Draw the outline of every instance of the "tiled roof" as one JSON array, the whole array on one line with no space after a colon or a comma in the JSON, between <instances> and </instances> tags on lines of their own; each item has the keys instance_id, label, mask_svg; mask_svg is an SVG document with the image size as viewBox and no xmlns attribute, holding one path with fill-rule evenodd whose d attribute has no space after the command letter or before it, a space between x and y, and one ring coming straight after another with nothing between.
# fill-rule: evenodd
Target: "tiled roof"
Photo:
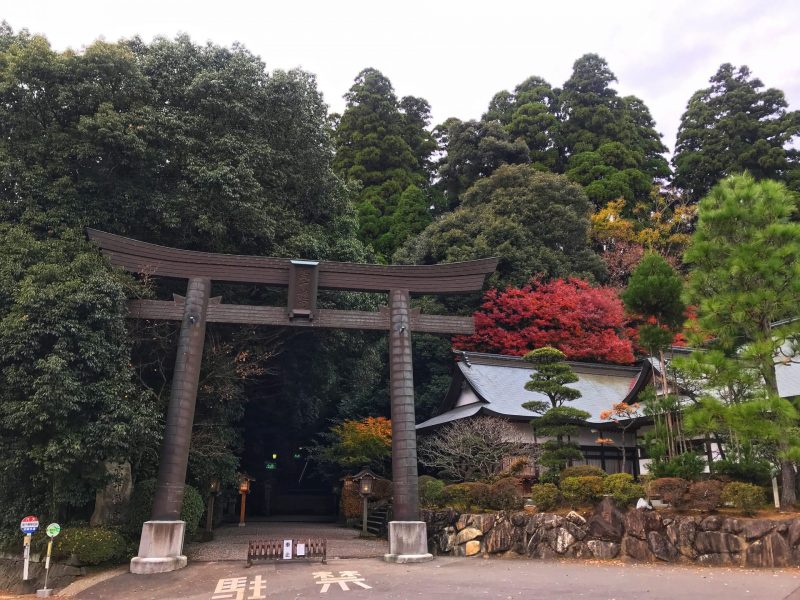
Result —
<instances>
[{"instance_id":1,"label":"tiled roof","mask_svg":"<svg viewBox=\"0 0 800 600\"><path fill-rule=\"evenodd\" d=\"M549 401L545 395L526 390L524 386L533 370L531 365L517 357L475 354L471 353L457 365L464 378L482 401L454 408L418 425L416 429L423 429L480 413L502 416L517 420L533 419L537 414L521 407L523 403L533 400ZM600 423L600 412L627 398L637 380L642 376L643 368L585 363L570 363L580 381L569 385L582 393L582 397L568 404L573 407L589 412L591 416L587 422Z\"/></svg>"}]
</instances>

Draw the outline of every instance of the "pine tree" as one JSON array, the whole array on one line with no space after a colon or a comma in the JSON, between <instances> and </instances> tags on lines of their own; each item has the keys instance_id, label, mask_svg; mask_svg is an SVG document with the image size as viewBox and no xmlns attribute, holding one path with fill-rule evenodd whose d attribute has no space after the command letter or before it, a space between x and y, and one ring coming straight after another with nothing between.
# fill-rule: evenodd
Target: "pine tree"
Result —
<instances>
[{"instance_id":1,"label":"pine tree","mask_svg":"<svg viewBox=\"0 0 800 600\"><path fill-rule=\"evenodd\" d=\"M565 361L565 355L555 348L545 347L531 351L522 358L533 364L535 369L524 389L546 395L550 402L534 401L523 403L522 407L542 415L532 423L535 432L556 438L546 441L543 445L543 451L539 462L550 470L559 470L569 465L571 461L580 460L582 456L579 445L563 438L577 433L579 426L591 415L587 412L563 404L581 398L580 391L565 385L579 380L572 369Z\"/></svg>"},{"instance_id":2,"label":"pine tree","mask_svg":"<svg viewBox=\"0 0 800 600\"><path fill-rule=\"evenodd\" d=\"M697 321L702 331L713 338L712 344L731 360L757 373L761 381L764 398L783 414L792 413L778 406L789 402L779 397L776 372L776 360L788 340L797 340L800 335L800 321L793 320L797 315L797 300L800 296L800 223L792 221L797 209L795 197L781 183L769 180L757 182L751 175L740 175L723 180L700 202L697 228L684 259L691 267L687 290L688 300L697 307ZM794 461L800 458L800 448L790 443L793 437L788 434L777 439L782 479L781 504L787 508L796 502ZM793 429L799 425L795 419Z\"/></svg>"}]
</instances>

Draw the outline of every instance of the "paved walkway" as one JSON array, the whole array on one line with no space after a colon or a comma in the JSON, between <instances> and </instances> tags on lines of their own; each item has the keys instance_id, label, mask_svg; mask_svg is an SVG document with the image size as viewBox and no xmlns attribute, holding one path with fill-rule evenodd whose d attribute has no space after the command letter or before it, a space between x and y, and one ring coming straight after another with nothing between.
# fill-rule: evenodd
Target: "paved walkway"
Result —
<instances>
[{"instance_id":1,"label":"paved walkway","mask_svg":"<svg viewBox=\"0 0 800 600\"><path fill-rule=\"evenodd\" d=\"M799 600L800 573L798 569L764 569L704 568L658 564L598 563L594 561L552 561L517 559L441 558L426 563L410 565L388 564L377 558L332 560L328 563L258 564L249 569L236 562L192 563L184 570L149 576L123 574L101 583L79 594L76 600L232 600L236 598L275 600L298 600L314 598L338 600L454 600L473 599L520 600Z\"/></svg>"},{"instance_id":2,"label":"paved walkway","mask_svg":"<svg viewBox=\"0 0 800 600\"><path fill-rule=\"evenodd\" d=\"M328 540L327 554L329 558L364 558L381 557L388 552L388 544L387 540L360 539L358 530L343 527L329 523L253 521L248 523L243 527L234 524L221 526L214 531L215 539L209 542L187 544L185 551L190 561L214 561L229 560L246 561L249 539L281 539L324 538Z\"/></svg>"}]
</instances>

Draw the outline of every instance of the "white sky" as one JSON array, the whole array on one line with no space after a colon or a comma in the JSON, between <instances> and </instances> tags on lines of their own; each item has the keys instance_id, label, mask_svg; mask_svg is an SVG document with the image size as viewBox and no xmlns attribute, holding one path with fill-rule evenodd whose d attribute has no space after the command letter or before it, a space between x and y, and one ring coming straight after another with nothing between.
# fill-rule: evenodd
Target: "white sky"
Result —
<instances>
[{"instance_id":1,"label":"white sky","mask_svg":"<svg viewBox=\"0 0 800 600\"><path fill-rule=\"evenodd\" d=\"M618 92L640 96L651 110L666 145L672 148L680 117L691 94L705 85L721 63L746 64L768 87L782 88L792 109L800 108L800 62L798 58L800 3L796 0L562 0L556 2L537 0L434 0L374 1L354 0L257 1L113 0L0 0L0 15L16 30L23 28L46 35L55 49L81 48L99 37L112 41L139 34L148 42L155 36L187 33L197 42L212 41L223 46L238 41L262 58L268 69L302 67L318 76L319 86L332 110L343 110L343 96L362 67L376 67L392 81L398 96L413 95L427 99L432 107L434 125L453 115L462 119L479 118L495 92L513 87L531 75L539 75L558 87L569 77L574 60L592 51L606 58L619 81Z\"/></svg>"}]
</instances>

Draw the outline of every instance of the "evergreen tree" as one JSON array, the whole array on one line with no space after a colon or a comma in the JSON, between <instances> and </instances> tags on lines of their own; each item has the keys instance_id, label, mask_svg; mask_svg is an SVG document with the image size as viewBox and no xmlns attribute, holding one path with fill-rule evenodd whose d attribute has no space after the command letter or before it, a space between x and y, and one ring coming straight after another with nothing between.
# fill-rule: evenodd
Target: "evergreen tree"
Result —
<instances>
[{"instance_id":1,"label":"evergreen tree","mask_svg":"<svg viewBox=\"0 0 800 600\"><path fill-rule=\"evenodd\" d=\"M561 167L567 176L586 187L587 194L597 208L615 198L624 197L632 208L639 202L647 202L654 179L668 177L669 169L664 154L667 150L661 142L648 109L640 99L631 96L620 98L610 84L617 80L604 59L595 54L587 54L577 60L573 67L573 73L558 96L560 122L557 128L555 139L561 153Z\"/></svg>"},{"instance_id":2,"label":"evergreen tree","mask_svg":"<svg viewBox=\"0 0 800 600\"><path fill-rule=\"evenodd\" d=\"M478 121L472 120L464 122L452 117L436 129L440 148L447 151L438 163L439 187L445 195L446 203L445 209L452 210L460 204L462 195L478 180L490 176L503 165L525 164L529 162L529 149L522 138L513 138L498 121Z\"/></svg>"},{"instance_id":3,"label":"evergreen tree","mask_svg":"<svg viewBox=\"0 0 800 600\"><path fill-rule=\"evenodd\" d=\"M163 413L168 399L177 330L174 324L129 321L130 333L124 329L124 292L139 293L105 269L95 249L81 242L86 224L153 243L207 251L362 261L368 256L358 238L351 191L332 170L333 149L326 108L312 75L299 71L266 73L262 61L240 46L196 45L187 36L145 44L138 38L115 44L96 42L81 52L54 52L44 38L1 27L0 40L0 219L13 228L0 234L0 298L0 344L3 355L0 411L2 456L16 463L3 463L0 494L32 473L31 486L18 486L14 502L0 501L18 520L21 507L53 502L79 519L103 481L94 474L100 457L131 462L134 478L154 474L160 423L154 416L142 429L147 433L136 439L140 409ZM241 439L239 425L247 396L274 410L274 405L289 406L287 419L307 436L309 424L336 411L337 401L354 391L346 383L353 373L380 370L380 363L344 332L293 332L293 341L275 358L290 333L219 325L209 328L197 404L188 480L204 486L208 475L233 475ZM274 304L276 293L257 286L217 286L228 302ZM319 380L297 382L295 365L314 354ZM16 439L7 435L23 411L43 409L43 422L16 429ZM162 297L185 290L184 284L158 279L153 292ZM367 396L372 379L357 377L353 388ZM342 299L343 305L363 305L366 300L353 294ZM70 438L55 420L62 417L77 433ZM83 474L83 483L64 486L60 479ZM137 376L133 385L125 368L130 364ZM46 478L38 465L47 457ZM120 403L126 394L137 402ZM118 430L105 421L118 419Z\"/></svg>"},{"instance_id":4,"label":"evergreen tree","mask_svg":"<svg viewBox=\"0 0 800 600\"><path fill-rule=\"evenodd\" d=\"M411 216L422 218L420 223L406 223L404 228L396 226L401 196L411 185L427 191L429 182L430 157L436 146L432 136L425 128L429 120L429 104L423 99L408 97L398 101L390 81L377 70L369 68L360 72L346 96L347 106L339 121L335 131L336 151L334 166L345 178L358 181L362 186L357 203L361 224L359 233L362 241L372 245L384 259L390 258L396 247L403 242L410 231L422 229L429 218L416 209L429 207L430 200L420 201L412 211L406 207L402 219Z\"/></svg>"},{"instance_id":5,"label":"evergreen tree","mask_svg":"<svg viewBox=\"0 0 800 600\"><path fill-rule=\"evenodd\" d=\"M540 393L548 397L549 403L545 401L531 401L523 403L522 407L542 415L532 423L536 432L556 438L545 442L539 462L550 470L561 470L572 461L581 459L582 455L577 443L565 440L565 436L573 435L590 415L584 411L563 404L581 398L581 392L566 385L578 381L578 377L565 361L565 355L559 350L549 347L542 347L528 353L522 358L534 365L534 370L525 386L526 390Z\"/></svg>"},{"instance_id":6,"label":"evergreen tree","mask_svg":"<svg viewBox=\"0 0 800 600\"><path fill-rule=\"evenodd\" d=\"M509 109L507 117L499 119L512 139L522 139L529 148L529 161L539 169L554 171L558 164L559 153L554 138L558 123L556 114L558 91L553 89L548 82L538 76L531 76L516 87L513 94L508 96ZM494 112L490 103L490 109L482 119L489 120Z\"/></svg>"},{"instance_id":7,"label":"evergreen tree","mask_svg":"<svg viewBox=\"0 0 800 600\"><path fill-rule=\"evenodd\" d=\"M718 181L727 176L747 171L756 179L770 178L785 182L791 189L800 190L800 153L793 145L800 135L800 111L787 111L787 104L783 91L773 88L763 89L765 84L753 76L747 66L736 67L726 62L709 81L711 85L694 93L689 101L678 131L673 163L675 171L674 185L683 190L695 201L705 196Z\"/></svg>"},{"instance_id":8,"label":"evergreen tree","mask_svg":"<svg viewBox=\"0 0 800 600\"><path fill-rule=\"evenodd\" d=\"M669 346L684 320L685 305L681 298L683 285L682 280L672 267L658 254L649 251L643 258L632 274L622 298L628 311L644 321L639 327L639 344L653 353L661 352Z\"/></svg>"},{"instance_id":9,"label":"evergreen tree","mask_svg":"<svg viewBox=\"0 0 800 600\"><path fill-rule=\"evenodd\" d=\"M757 182L750 174L726 178L700 202L698 224L690 246L686 251L685 260L691 267L687 291L689 301L697 307L697 321L702 331L713 338L713 345L732 361L738 361L743 369L752 369L760 377L764 399L783 415L791 415L790 406L780 408L790 401L779 398L776 358L789 340L797 340L800 335L800 321L792 320L797 314L797 300L800 296L800 224L792 221L796 208L796 200L783 184L769 180ZM782 482L780 503L787 508L796 502L794 460L800 459L800 448L789 443L798 436L786 434L778 442ZM795 432L798 424L796 418L790 425ZM786 431L787 423L780 425Z\"/></svg>"},{"instance_id":10,"label":"evergreen tree","mask_svg":"<svg viewBox=\"0 0 800 600\"><path fill-rule=\"evenodd\" d=\"M581 188L562 176L539 172L528 165L503 166L491 176L476 183L462 198L462 205L429 225L419 236L409 239L394 257L398 262L410 264L432 264L498 256L500 260L497 271L489 280L489 285L500 287L526 284L532 275L539 274L546 278L584 275L594 279L602 279L605 275L602 262L588 247L588 202Z\"/></svg>"},{"instance_id":11,"label":"evergreen tree","mask_svg":"<svg viewBox=\"0 0 800 600\"><path fill-rule=\"evenodd\" d=\"M126 292L133 283L120 273L114 273L81 234L36 231L20 225L0 224L0 536L15 531L21 514L43 514L53 521L82 516L81 509L94 500L95 492L106 484L104 462L135 462L136 458L157 451L159 440L158 415L154 397L134 385L126 325Z\"/></svg>"}]
</instances>

